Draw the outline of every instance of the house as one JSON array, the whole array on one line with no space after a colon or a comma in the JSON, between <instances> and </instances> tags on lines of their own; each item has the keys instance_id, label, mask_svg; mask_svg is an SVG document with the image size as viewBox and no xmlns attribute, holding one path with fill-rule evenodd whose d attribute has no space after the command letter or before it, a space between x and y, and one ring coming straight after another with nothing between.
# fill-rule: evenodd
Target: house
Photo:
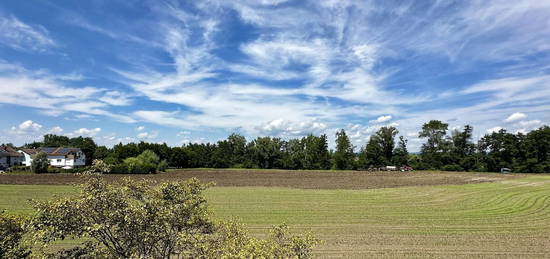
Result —
<instances>
[{"instance_id":1,"label":"house","mask_svg":"<svg viewBox=\"0 0 550 259\"><path fill-rule=\"evenodd\" d=\"M41 147L43 148L31 149L20 149L19 152L24 156L23 163L24 165L29 166L32 164L32 160L36 154L41 153L41 152L46 153L51 166L69 169L80 166L84 166L86 161L85 154L78 148L51 147Z\"/></svg>"},{"instance_id":2,"label":"house","mask_svg":"<svg viewBox=\"0 0 550 259\"><path fill-rule=\"evenodd\" d=\"M22 155L13 148L9 146L2 146L4 145L0 146L0 168L7 168L15 165L19 165L22 163L23 157Z\"/></svg>"}]
</instances>

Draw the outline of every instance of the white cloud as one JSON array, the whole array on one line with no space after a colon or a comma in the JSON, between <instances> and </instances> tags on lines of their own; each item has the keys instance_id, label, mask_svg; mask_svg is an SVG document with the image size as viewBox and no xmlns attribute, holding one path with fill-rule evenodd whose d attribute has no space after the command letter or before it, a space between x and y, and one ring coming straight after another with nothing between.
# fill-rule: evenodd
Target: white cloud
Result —
<instances>
[{"instance_id":1,"label":"white cloud","mask_svg":"<svg viewBox=\"0 0 550 259\"><path fill-rule=\"evenodd\" d=\"M43 51L49 48L57 46L54 40L50 38L48 31L40 25L34 26L29 25L23 22L11 15L7 15L0 13L0 43L21 51L26 51L30 50L37 51Z\"/></svg>"},{"instance_id":2,"label":"white cloud","mask_svg":"<svg viewBox=\"0 0 550 259\"><path fill-rule=\"evenodd\" d=\"M101 128L89 128L91 129L85 128L81 128L79 129L74 131L73 133L67 135L74 136L78 136L91 137L96 136L100 131L101 133Z\"/></svg>"},{"instance_id":3,"label":"white cloud","mask_svg":"<svg viewBox=\"0 0 550 259\"><path fill-rule=\"evenodd\" d=\"M527 116L526 114L518 112L516 112L507 117L504 121L507 122L512 122L520 120L526 118Z\"/></svg>"},{"instance_id":4,"label":"white cloud","mask_svg":"<svg viewBox=\"0 0 550 259\"><path fill-rule=\"evenodd\" d=\"M315 119L301 122L284 120L282 119L277 119L260 125L255 128L260 135L279 136L285 137L290 136L303 136L309 134L318 134L324 131L327 127L327 125Z\"/></svg>"},{"instance_id":5,"label":"white cloud","mask_svg":"<svg viewBox=\"0 0 550 259\"><path fill-rule=\"evenodd\" d=\"M123 105L125 101L122 93L110 91L101 88L91 87L76 87L67 85L67 81L62 79L64 75L53 75L43 70L29 71L22 67L9 64L7 64L0 59L0 63L5 65L0 67L0 103L4 103L35 108L45 114L52 116L58 116L67 112L77 112L90 115L99 115L109 117L119 121L128 122L134 122L134 120L126 115L112 113L107 109L112 105ZM98 99L104 99L104 102L95 101ZM17 92L12 90L17 88ZM114 98L118 95L118 99Z\"/></svg>"},{"instance_id":6,"label":"white cloud","mask_svg":"<svg viewBox=\"0 0 550 259\"><path fill-rule=\"evenodd\" d=\"M136 129L136 131L142 131L146 128L143 126L138 126Z\"/></svg>"},{"instance_id":7,"label":"white cloud","mask_svg":"<svg viewBox=\"0 0 550 259\"><path fill-rule=\"evenodd\" d=\"M140 139L153 139L157 138L159 133L156 131L152 131L154 132L141 132L137 134L137 138Z\"/></svg>"},{"instance_id":8,"label":"white cloud","mask_svg":"<svg viewBox=\"0 0 550 259\"><path fill-rule=\"evenodd\" d=\"M371 120L370 122L378 123L382 123L388 121L392 119L392 116L388 115L384 115L386 116L381 116L379 117L375 120Z\"/></svg>"},{"instance_id":9,"label":"white cloud","mask_svg":"<svg viewBox=\"0 0 550 259\"><path fill-rule=\"evenodd\" d=\"M19 130L24 131L39 131L43 126L37 123L36 123L31 120L27 120L27 121L22 122L18 127Z\"/></svg>"}]
</instances>

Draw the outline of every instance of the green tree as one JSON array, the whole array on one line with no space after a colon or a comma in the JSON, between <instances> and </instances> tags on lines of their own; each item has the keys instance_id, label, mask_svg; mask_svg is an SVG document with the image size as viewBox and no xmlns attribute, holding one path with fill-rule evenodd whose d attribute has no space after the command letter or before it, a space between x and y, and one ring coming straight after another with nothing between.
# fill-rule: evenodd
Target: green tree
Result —
<instances>
[{"instance_id":1,"label":"green tree","mask_svg":"<svg viewBox=\"0 0 550 259\"><path fill-rule=\"evenodd\" d=\"M407 141L402 135L401 137L400 135L398 144L393 153L393 163L398 166L403 166L408 165L408 160L409 154L407 148Z\"/></svg>"},{"instance_id":2,"label":"green tree","mask_svg":"<svg viewBox=\"0 0 550 259\"><path fill-rule=\"evenodd\" d=\"M384 154L381 143L380 137L377 135L371 135L367 144L361 151L360 156L359 162L364 169L374 167L378 167L388 164L385 160Z\"/></svg>"},{"instance_id":3,"label":"green tree","mask_svg":"<svg viewBox=\"0 0 550 259\"><path fill-rule=\"evenodd\" d=\"M303 160L302 164L304 169L329 169L330 165L329 162L330 160L328 148L327 136L324 134L318 137L311 134L301 139L304 154L303 155Z\"/></svg>"},{"instance_id":4,"label":"green tree","mask_svg":"<svg viewBox=\"0 0 550 259\"><path fill-rule=\"evenodd\" d=\"M398 131L395 127L391 126L389 127L382 127L376 132L376 136L378 137L382 152L386 163L391 163L393 160L393 155L395 144L395 137L398 133Z\"/></svg>"},{"instance_id":5,"label":"green tree","mask_svg":"<svg viewBox=\"0 0 550 259\"><path fill-rule=\"evenodd\" d=\"M514 168L514 164L517 157L520 152L520 147L521 145L517 136L513 134L509 133L506 130L502 129L497 132L493 132L484 136L478 143L478 147L483 156L487 170L494 172L498 172L502 168Z\"/></svg>"},{"instance_id":6,"label":"green tree","mask_svg":"<svg viewBox=\"0 0 550 259\"><path fill-rule=\"evenodd\" d=\"M125 158L124 163L127 167L128 173L135 174L144 174L155 173L158 167L159 162L159 158L152 150L146 150L138 156L136 157Z\"/></svg>"},{"instance_id":7,"label":"green tree","mask_svg":"<svg viewBox=\"0 0 550 259\"><path fill-rule=\"evenodd\" d=\"M48 173L49 161L47 157L47 153L41 152L33 156L31 166L31 170L35 173L39 174L42 173Z\"/></svg>"},{"instance_id":8,"label":"green tree","mask_svg":"<svg viewBox=\"0 0 550 259\"><path fill-rule=\"evenodd\" d=\"M423 161L430 166L437 169L442 167L445 163L444 158L445 154L448 150L449 144L445 137L449 125L438 120L432 120L423 125L422 129L419 133L419 138L426 138L427 142L422 145L421 150L421 156Z\"/></svg>"},{"instance_id":9,"label":"green tree","mask_svg":"<svg viewBox=\"0 0 550 259\"><path fill-rule=\"evenodd\" d=\"M475 146L472 141L472 137L473 127L469 125L465 125L462 131L458 130L454 130L451 134L452 147L450 160L452 160L455 165L458 165L457 169L468 171L474 169L476 163L474 154L475 152Z\"/></svg>"},{"instance_id":10,"label":"green tree","mask_svg":"<svg viewBox=\"0 0 550 259\"><path fill-rule=\"evenodd\" d=\"M283 156L282 160L283 168L288 169L303 169L304 167L303 163L306 162L304 147L303 141L296 139L291 139L284 142L283 145Z\"/></svg>"},{"instance_id":11,"label":"green tree","mask_svg":"<svg viewBox=\"0 0 550 259\"><path fill-rule=\"evenodd\" d=\"M173 147L170 156L169 161L169 165L174 167L181 168L188 167L189 163L187 155L184 148L180 147Z\"/></svg>"},{"instance_id":12,"label":"green tree","mask_svg":"<svg viewBox=\"0 0 550 259\"><path fill-rule=\"evenodd\" d=\"M262 240L251 237L241 225L233 222L211 222L206 200L201 193L209 186L200 183L197 179L191 179L184 182L163 183L159 185L152 185L147 182L138 182L127 179L120 183L112 185L105 183L100 177L93 177L80 188L82 192L72 197L66 197L44 202L36 202L37 213L31 220L30 226L36 241L41 243L47 252L51 244L59 240L70 237L84 240L74 248L54 252L44 257L87 258L308 258L311 254L311 249L319 241L309 234L289 236L288 229L283 225L274 229L269 239Z\"/></svg>"},{"instance_id":13,"label":"green tree","mask_svg":"<svg viewBox=\"0 0 550 259\"><path fill-rule=\"evenodd\" d=\"M103 160L111 155L111 153L109 149L107 147L103 146L98 146L95 151L94 154L94 158L97 159Z\"/></svg>"},{"instance_id":14,"label":"green tree","mask_svg":"<svg viewBox=\"0 0 550 259\"><path fill-rule=\"evenodd\" d=\"M71 138L69 143L70 147L79 148L80 148L85 155L86 157L86 165L91 165L93 160L96 158L94 156L97 146L93 139L89 137L84 137L78 136L80 137Z\"/></svg>"},{"instance_id":15,"label":"green tree","mask_svg":"<svg viewBox=\"0 0 550 259\"><path fill-rule=\"evenodd\" d=\"M333 165L334 169L340 170L353 169L354 167L354 148L344 130L342 129L336 133L336 149L333 155Z\"/></svg>"},{"instance_id":16,"label":"green tree","mask_svg":"<svg viewBox=\"0 0 550 259\"><path fill-rule=\"evenodd\" d=\"M258 167L266 169L275 168L280 168L282 156L283 156L282 148L284 143L281 139L277 138L265 137L257 137L252 143L251 148L253 160Z\"/></svg>"},{"instance_id":17,"label":"green tree","mask_svg":"<svg viewBox=\"0 0 550 259\"><path fill-rule=\"evenodd\" d=\"M47 147L69 147L70 143L70 139L68 137L64 136L57 135L51 134L47 134L43 136L43 139L42 146Z\"/></svg>"}]
</instances>

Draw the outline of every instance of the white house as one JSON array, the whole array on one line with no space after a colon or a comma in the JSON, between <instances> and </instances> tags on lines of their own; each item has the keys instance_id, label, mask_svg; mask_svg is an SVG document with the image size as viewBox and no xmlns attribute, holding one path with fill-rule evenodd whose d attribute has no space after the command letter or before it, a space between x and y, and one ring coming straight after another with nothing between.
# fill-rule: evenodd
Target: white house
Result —
<instances>
[{"instance_id":1,"label":"white house","mask_svg":"<svg viewBox=\"0 0 550 259\"><path fill-rule=\"evenodd\" d=\"M24 156L23 162L26 166L30 166L32 164L32 160L35 155L41 152L46 153L51 166L65 168L63 169L68 169L80 166L84 166L86 161L85 154L78 148L49 147L42 147L44 148L30 149L22 149L18 151Z\"/></svg>"},{"instance_id":2,"label":"white house","mask_svg":"<svg viewBox=\"0 0 550 259\"><path fill-rule=\"evenodd\" d=\"M14 149L8 146L0 146L0 168L7 168L15 165L19 165L22 163L23 157L23 156Z\"/></svg>"}]
</instances>

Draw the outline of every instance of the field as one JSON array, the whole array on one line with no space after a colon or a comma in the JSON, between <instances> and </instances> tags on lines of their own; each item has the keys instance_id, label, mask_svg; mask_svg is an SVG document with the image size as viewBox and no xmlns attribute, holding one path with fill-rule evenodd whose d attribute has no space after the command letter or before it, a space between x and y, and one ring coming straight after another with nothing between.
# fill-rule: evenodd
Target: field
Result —
<instances>
[{"instance_id":1,"label":"field","mask_svg":"<svg viewBox=\"0 0 550 259\"><path fill-rule=\"evenodd\" d=\"M206 196L215 215L222 218L238 218L249 227L253 233L264 233L269 226L284 222L298 230L311 230L326 242L315 250L320 258L407 257L478 257L489 258L518 257L547 258L550 253L550 175L506 175L485 173L399 172L368 173L364 172L338 172L226 170L183 170L145 177L161 181L179 179L195 176L205 181L216 181L218 186L208 190ZM0 208L16 213L30 213L30 207L25 200L29 198L44 199L53 195L70 195L76 188L66 184L81 181L78 177L66 175L43 175L27 178L34 175L2 175L0 181ZM111 181L118 180L120 176L106 176Z\"/></svg>"}]
</instances>

